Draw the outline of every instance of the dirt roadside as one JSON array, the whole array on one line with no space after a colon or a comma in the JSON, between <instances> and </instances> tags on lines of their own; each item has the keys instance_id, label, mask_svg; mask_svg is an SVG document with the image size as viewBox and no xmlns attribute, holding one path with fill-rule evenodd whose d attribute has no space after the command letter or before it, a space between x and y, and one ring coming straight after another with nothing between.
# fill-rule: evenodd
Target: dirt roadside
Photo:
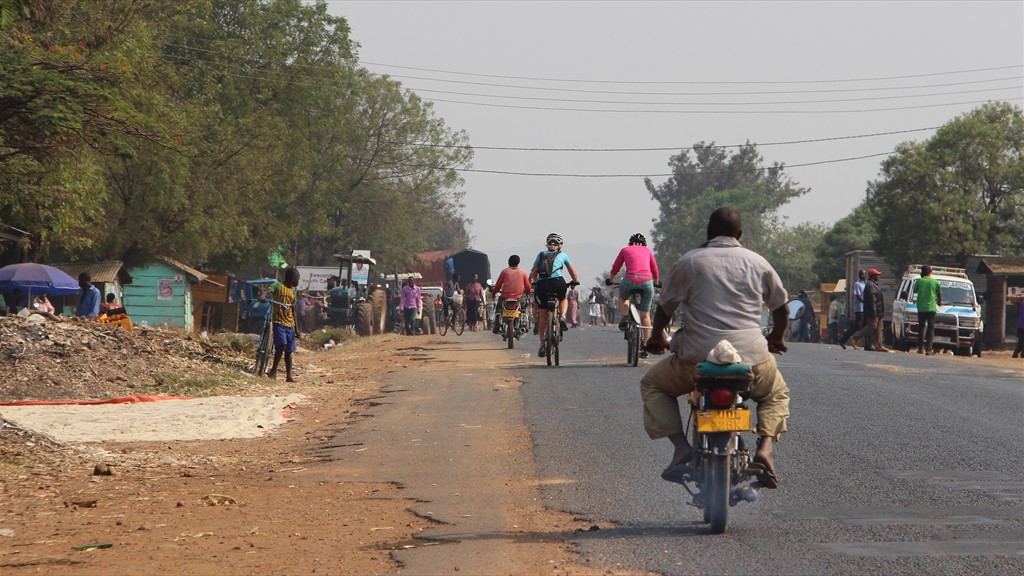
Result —
<instances>
[{"instance_id":1,"label":"dirt roadside","mask_svg":"<svg viewBox=\"0 0 1024 576\"><path fill-rule=\"evenodd\" d=\"M518 559L507 564L466 564L467 574L607 574L575 563L568 541L577 531L603 527L596 523L543 509L538 490L539 481L532 473L532 450L528 433L519 426L475 428L474 450L465 453L465 458L478 461L496 452L514 456L523 465L473 475L470 484L482 497L467 513L445 518L425 513L422 489L414 498L377 465L385 456L338 445L349 429L382 418L401 407L380 401L389 382L430 380L416 374L427 366L456 366L477 373L480 389L490 392L497 385L514 395L519 383L504 376L497 383L489 360L466 360L466 351L447 346L437 337L404 338L384 336L358 340L327 352L298 354L299 383L260 382L260 394L302 394L306 399L293 414L294 420L271 434L256 439L56 445L35 433L6 429L0 464L0 572L7 574L334 574L451 573L433 562L453 558L451 542L472 541L470 557ZM476 521L487 518L485 528L505 538L466 538ZM453 466L436 468L445 482L467 482ZM95 464L108 465L113 475L93 475ZM411 572L402 561L415 556L416 570Z\"/></svg>"}]
</instances>

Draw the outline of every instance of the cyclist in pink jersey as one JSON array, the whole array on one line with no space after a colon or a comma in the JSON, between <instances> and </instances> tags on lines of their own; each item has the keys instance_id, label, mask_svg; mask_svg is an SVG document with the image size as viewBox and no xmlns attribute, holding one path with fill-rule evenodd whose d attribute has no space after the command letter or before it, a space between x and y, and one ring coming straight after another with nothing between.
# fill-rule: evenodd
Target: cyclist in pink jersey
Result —
<instances>
[{"instance_id":1,"label":"cyclist in pink jersey","mask_svg":"<svg viewBox=\"0 0 1024 576\"><path fill-rule=\"evenodd\" d=\"M631 292L635 289L641 290L641 304L639 308L642 326L649 328L651 324L650 312L654 295L654 285L659 282L659 273L655 257L647 245L646 237L639 233L635 233L629 238L628 245L620 250L611 268L611 274L608 283L624 268L624 275L619 285L620 307L622 314L622 319L619 324L619 330L625 330L628 324L629 307L628 305ZM649 330L645 330L645 343L649 334ZM646 357L646 351L642 351L641 355Z\"/></svg>"}]
</instances>

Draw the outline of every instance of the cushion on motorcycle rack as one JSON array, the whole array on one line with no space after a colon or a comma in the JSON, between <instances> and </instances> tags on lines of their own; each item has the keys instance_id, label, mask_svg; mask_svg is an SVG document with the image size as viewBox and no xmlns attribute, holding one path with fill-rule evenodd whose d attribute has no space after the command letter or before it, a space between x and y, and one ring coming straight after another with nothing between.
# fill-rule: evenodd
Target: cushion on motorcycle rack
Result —
<instances>
[{"instance_id":1,"label":"cushion on motorcycle rack","mask_svg":"<svg viewBox=\"0 0 1024 576\"><path fill-rule=\"evenodd\" d=\"M709 362L701 362L696 365L696 373L698 377L732 377L749 378L753 375L751 365L737 363L733 364L717 364Z\"/></svg>"}]
</instances>

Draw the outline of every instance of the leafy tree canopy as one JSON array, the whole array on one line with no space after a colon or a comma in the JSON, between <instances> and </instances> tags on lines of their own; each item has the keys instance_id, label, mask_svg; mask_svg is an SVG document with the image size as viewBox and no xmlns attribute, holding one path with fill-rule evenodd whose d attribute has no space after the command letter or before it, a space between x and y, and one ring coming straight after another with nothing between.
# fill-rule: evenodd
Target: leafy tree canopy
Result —
<instances>
[{"instance_id":1,"label":"leafy tree canopy","mask_svg":"<svg viewBox=\"0 0 1024 576\"><path fill-rule=\"evenodd\" d=\"M708 218L715 209L730 205L740 213L743 223L743 245L764 255L772 247L772 237L780 234L784 227L778 210L792 199L804 194L809 190L800 187L784 173L784 165L778 163L763 167L763 161L754 144L748 143L731 155L723 148L701 142L671 158L668 164L674 175L657 187L649 179L645 180L646 187L659 206L659 216L655 221L652 236L659 262L670 263L687 251L705 242ZM781 256L782 250L776 250L776 255ZM777 267L783 262L771 262Z\"/></svg>"},{"instance_id":2,"label":"leafy tree canopy","mask_svg":"<svg viewBox=\"0 0 1024 576\"><path fill-rule=\"evenodd\" d=\"M5 3L0 38L0 210L7 224L32 232L34 259L120 259L133 264L163 254L225 270L264 260L277 246L287 246L287 261L300 264L331 264L333 253L360 247L399 267L442 237L468 243L467 222L461 215L462 181L457 171L472 161L465 134L449 129L430 106L389 78L375 76L360 68L346 20L328 15L325 3L308 4L298 0L157 0L140 4L133 0L59 2Z\"/></svg>"},{"instance_id":3,"label":"leafy tree canopy","mask_svg":"<svg viewBox=\"0 0 1024 576\"><path fill-rule=\"evenodd\" d=\"M954 119L940 128L933 137L922 143L909 142L900 145L894 155L883 161L880 179L869 185L866 203L878 220L878 234L873 247L899 269L914 261L925 261L937 254L952 255L960 259L976 254L1024 255L1024 117L1020 108L1007 103L989 103Z\"/></svg>"},{"instance_id":4,"label":"leafy tree canopy","mask_svg":"<svg viewBox=\"0 0 1024 576\"><path fill-rule=\"evenodd\" d=\"M877 237L877 219L866 203L862 202L847 216L839 220L822 235L821 242L814 248L815 268L819 274L821 282L832 282L846 276L845 265L846 252L857 250L868 250L874 245Z\"/></svg>"}]
</instances>

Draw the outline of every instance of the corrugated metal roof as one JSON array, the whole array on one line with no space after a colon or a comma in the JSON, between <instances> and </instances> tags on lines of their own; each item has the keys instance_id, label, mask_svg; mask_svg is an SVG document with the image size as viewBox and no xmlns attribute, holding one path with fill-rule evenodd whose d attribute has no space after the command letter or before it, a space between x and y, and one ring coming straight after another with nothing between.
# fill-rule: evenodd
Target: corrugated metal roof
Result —
<instances>
[{"instance_id":1,"label":"corrugated metal roof","mask_svg":"<svg viewBox=\"0 0 1024 576\"><path fill-rule=\"evenodd\" d=\"M1016 257L1001 257L997 258L985 258L980 261L978 267L978 272L987 274L1004 275L1024 275L1024 258Z\"/></svg>"},{"instance_id":2,"label":"corrugated metal roof","mask_svg":"<svg viewBox=\"0 0 1024 576\"><path fill-rule=\"evenodd\" d=\"M119 274L128 280L122 280L123 283L131 283L131 278L124 269L124 264L120 261L102 261L104 262L85 263L81 262L63 263L56 263L48 264L63 271L72 277L77 279L80 273L85 272L89 273L93 282L108 283L118 282Z\"/></svg>"},{"instance_id":3,"label":"corrugated metal roof","mask_svg":"<svg viewBox=\"0 0 1024 576\"><path fill-rule=\"evenodd\" d=\"M195 279L198 283L206 283L218 286L222 286L222 284L209 279L208 275L205 274L180 262L170 258L161 256L157 258L171 266L176 267Z\"/></svg>"},{"instance_id":4,"label":"corrugated metal roof","mask_svg":"<svg viewBox=\"0 0 1024 576\"><path fill-rule=\"evenodd\" d=\"M453 254L456 250L442 250L438 251L422 252L416 254L416 259L424 263L428 263L444 259L448 254Z\"/></svg>"}]
</instances>

